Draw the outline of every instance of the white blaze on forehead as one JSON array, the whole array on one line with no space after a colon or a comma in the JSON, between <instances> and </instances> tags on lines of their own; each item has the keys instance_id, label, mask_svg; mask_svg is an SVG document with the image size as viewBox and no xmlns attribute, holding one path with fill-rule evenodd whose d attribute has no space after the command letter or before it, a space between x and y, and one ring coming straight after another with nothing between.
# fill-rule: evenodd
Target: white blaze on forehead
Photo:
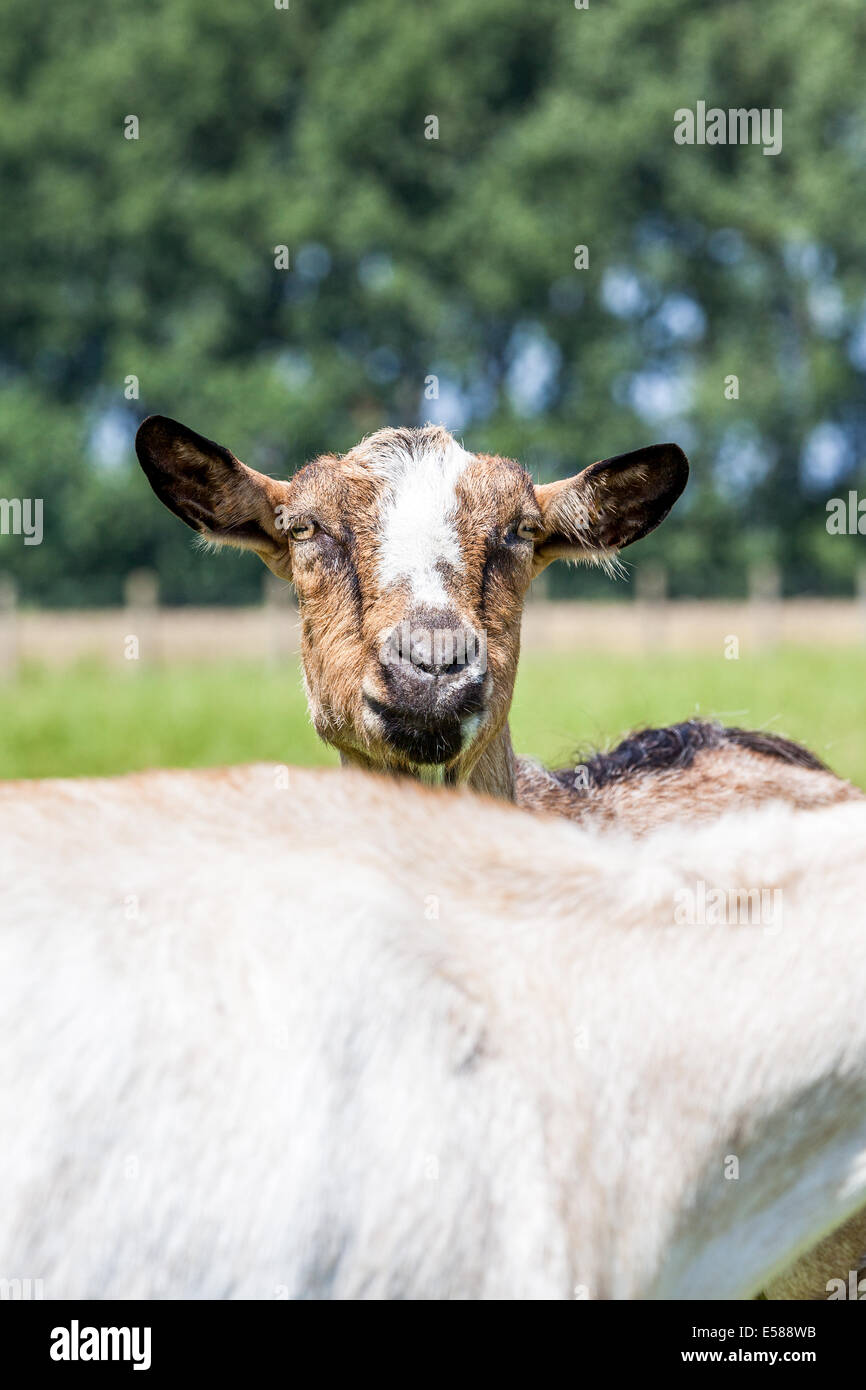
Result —
<instances>
[{"instance_id":1,"label":"white blaze on forehead","mask_svg":"<svg viewBox=\"0 0 866 1390\"><path fill-rule=\"evenodd\" d=\"M428 439L421 437L410 447L385 451L371 457L371 465L386 481L381 520L379 579L384 587L396 584L408 586L414 603L432 606L447 604L448 598L439 566L444 563L459 571L464 568L456 522L457 505L456 483L473 457L443 431Z\"/></svg>"}]
</instances>

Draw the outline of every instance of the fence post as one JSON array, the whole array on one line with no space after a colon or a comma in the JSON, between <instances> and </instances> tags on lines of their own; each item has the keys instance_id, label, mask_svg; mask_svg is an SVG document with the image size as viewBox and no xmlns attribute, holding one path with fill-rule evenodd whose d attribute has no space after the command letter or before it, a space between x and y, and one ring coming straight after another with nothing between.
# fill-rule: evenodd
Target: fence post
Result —
<instances>
[{"instance_id":1,"label":"fence post","mask_svg":"<svg viewBox=\"0 0 866 1390\"><path fill-rule=\"evenodd\" d=\"M856 588L861 627L863 638L866 639L866 563L861 562L857 567L856 578Z\"/></svg>"},{"instance_id":2,"label":"fence post","mask_svg":"<svg viewBox=\"0 0 866 1390\"><path fill-rule=\"evenodd\" d=\"M19 643L17 605L17 584L11 576L0 575L0 677L11 680L17 676L19 665Z\"/></svg>"},{"instance_id":3,"label":"fence post","mask_svg":"<svg viewBox=\"0 0 866 1390\"><path fill-rule=\"evenodd\" d=\"M664 645L667 632L667 616L668 574L666 566L659 560L651 559L640 564L635 570L634 592L643 643L646 647L656 649Z\"/></svg>"},{"instance_id":4,"label":"fence post","mask_svg":"<svg viewBox=\"0 0 866 1390\"><path fill-rule=\"evenodd\" d=\"M771 646L777 642L782 614L781 594L782 590L782 579L780 567L773 561L759 561L749 565L748 577L749 599L753 614L753 633L756 647Z\"/></svg>"},{"instance_id":5,"label":"fence post","mask_svg":"<svg viewBox=\"0 0 866 1390\"><path fill-rule=\"evenodd\" d=\"M139 569L129 573L124 583L124 598L126 611L123 655L130 662L158 663L161 657L159 629L159 587L157 574L151 570Z\"/></svg>"},{"instance_id":6,"label":"fence post","mask_svg":"<svg viewBox=\"0 0 866 1390\"><path fill-rule=\"evenodd\" d=\"M526 593L526 603L542 603L551 601L550 588L550 565L543 570L532 580Z\"/></svg>"},{"instance_id":7,"label":"fence post","mask_svg":"<svg viewBox=\"0 0 866 1390\"><path fill-rule=\"evenodd\" d=\"M266 618L265 631L266 653L268 660L275 664L280 664L288 659L294 652L292 624L295 607L290 584L267 571L263 577L263 602Z\"/></svg>"}]
</instances>

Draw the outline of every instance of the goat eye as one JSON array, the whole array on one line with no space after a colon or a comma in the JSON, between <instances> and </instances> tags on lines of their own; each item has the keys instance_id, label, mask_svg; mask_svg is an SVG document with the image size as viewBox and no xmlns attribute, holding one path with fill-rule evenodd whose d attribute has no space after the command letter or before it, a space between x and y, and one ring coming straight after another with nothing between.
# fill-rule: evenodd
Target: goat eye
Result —
<instances>
[{"instance_id":1,"label":"goat eye","mask_svg":"<svg viewBox=\"0 0 866 1390\"><path fill-rule=\"evenodd\" d=\"M538 538L541 533L541 527L534 519L524 519L517 524L516 529L516 534L520 539L533 542Z\"/></svg>"},{"instance_id":2,"label":"goat eye","mask_svg":"<svg viewBox=\"0 0 866 1390\"><path fill-rule=\"evenodd\" d=\"M297 541L303 541L312 538L316 533L318 529L315 523L311 521L302 521L292 525L289 530L289 534L292 540Z\"/></svg>"}]
</instances>

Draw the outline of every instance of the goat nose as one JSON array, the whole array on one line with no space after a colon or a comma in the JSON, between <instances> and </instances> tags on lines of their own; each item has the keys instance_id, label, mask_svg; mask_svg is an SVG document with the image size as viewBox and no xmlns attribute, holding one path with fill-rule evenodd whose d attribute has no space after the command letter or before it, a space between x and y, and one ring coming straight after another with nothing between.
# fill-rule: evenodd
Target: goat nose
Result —
<instances>
[{"instance_id":1,"label":"goat nose","mask_svg":"<svg viewBox=\"0 0 866 1390\"><path fill-rule=\"evenodd\" d=\"M479 636L473 629L457 621L452 614L425 611L414 614L394 628L383 648L381 656L384 665L398 663L405 668L409 667L422 679L443 683L464 675L469 669L478 667L483 645Z\"/></svg>"}]
</instances>

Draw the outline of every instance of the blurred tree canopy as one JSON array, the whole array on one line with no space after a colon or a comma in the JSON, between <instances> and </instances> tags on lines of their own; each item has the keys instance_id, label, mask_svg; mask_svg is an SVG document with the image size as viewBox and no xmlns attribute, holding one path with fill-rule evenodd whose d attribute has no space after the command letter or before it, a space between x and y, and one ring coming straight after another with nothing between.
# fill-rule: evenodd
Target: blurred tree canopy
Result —
<instances>
[{"instance_id":1,"label":"blurred tree canopy","mask_svg":"<svg viewBox=\"0 0 866 1390\"><path fill-rule=\"evenodd\" d=\"M249 601L261 592L255 557L201 558L188 531L157 504L135 462L131 437L145 413L173 414L270 474L285 476L318 451L346 448L384 423L443 420L473 448L514 455L542 479L574 471L597 458L671 437L688 449L694 472L684 503L633 558L664 557L674 594L742 594L751 558L778 560L788 592L851 592L866 540L826 533L826 499L866 484L866 265L866 15L861 0L702 0L592 0L580 11L568 0L352 0L290 0L288 8L229 0L74 0L48 17L28 0L6 0L0 12L2 328L0 351L0 497L43 497L46 536L41 547L0 536L0 571L15 574L26 598L55 605L116 602L131 568L156 566L168 601ZM782 109L783 152L768 157L759 145L677 146L674 111L707 106ZM615 593L602 575L561 570L554 592ZM276 266L278 246L289 248L289 270ZM729 377L738 377L739 398L725 398Z\"/></svg>"}]
</instances>

